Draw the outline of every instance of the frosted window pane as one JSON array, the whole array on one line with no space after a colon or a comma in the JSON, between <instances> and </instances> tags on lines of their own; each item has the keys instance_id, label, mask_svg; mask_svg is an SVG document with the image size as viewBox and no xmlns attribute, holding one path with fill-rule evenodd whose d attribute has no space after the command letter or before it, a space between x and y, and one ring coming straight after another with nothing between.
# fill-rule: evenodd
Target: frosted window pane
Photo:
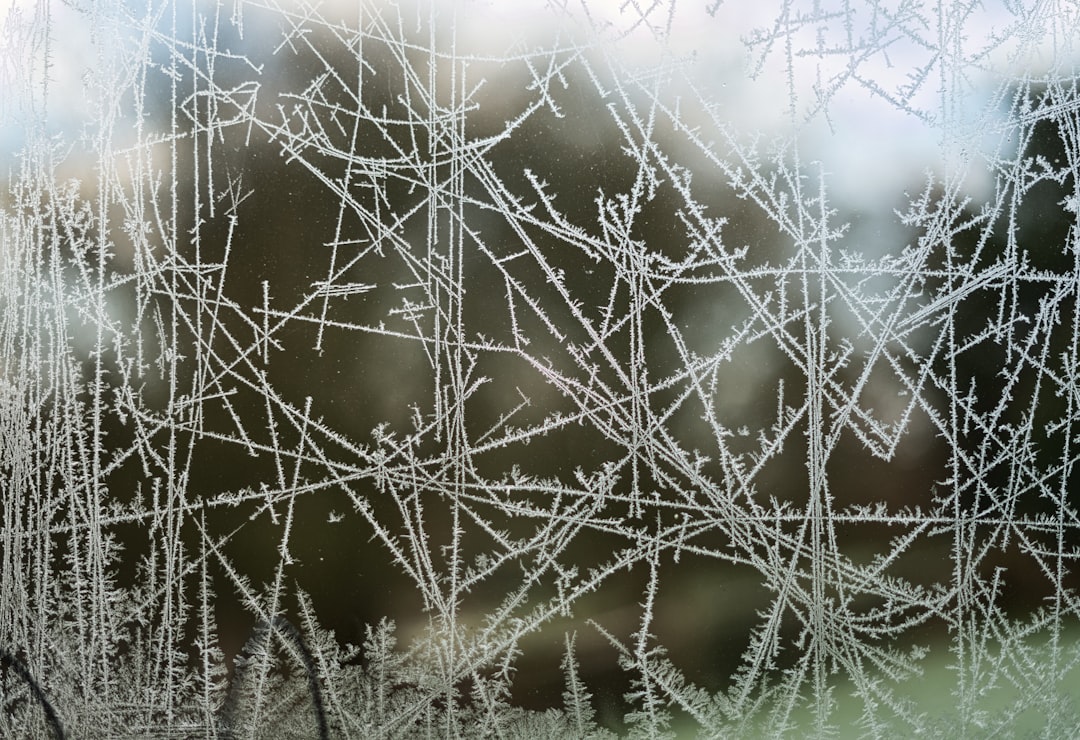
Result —
<instances>
[{"instance_id":1,"label":"frosted window pane","mask_svg":"<svg viewBox=\"0 0 1080 740\"><path fill-rule=\"evenodd\" d=\"M1080 426L1080 266L1075 8L1036 3L785 1L742 3L233 2L8 0L0 20L0 645L5 735L262 737L903 736L1070 735L1080 724L1074 421Z\"/></svg>"}]
</instances>

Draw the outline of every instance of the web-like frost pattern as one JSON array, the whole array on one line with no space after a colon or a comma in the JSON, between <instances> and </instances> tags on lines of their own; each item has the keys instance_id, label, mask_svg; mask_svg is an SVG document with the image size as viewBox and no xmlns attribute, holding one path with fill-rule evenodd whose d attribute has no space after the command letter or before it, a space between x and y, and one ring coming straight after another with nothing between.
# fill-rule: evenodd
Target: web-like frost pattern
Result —
<instances>
[{"instance_id":1,"label":"web-like frost pattern","mask_svg":"<svg viewBox=\"0 0 1080 740\"><path fill-rule=\"evenodd\" d=\"M1080 97L1072 64L1075 9L1016 2L994 12L972 2L756 2L750 24L734 3L600 3L500 13L482 3L150 3L14 6L3 25L0 118L7 186L0 200L0 639L6 721L13 732L82 736L545 736L797 733L980 735L1032 726L1051 736L1076 731L1076 521L1073 424L1080 423L1080 259L1077 238ZM932 154L886 204L856 206L837 145L854 94L933 139ZM520 705L532 657L557 645L563 660L547 710ZM345 635L338 612L350 598L367 626ZM756 85L770 88L751 116L736 96ZM928 703L920 685L943 675L946 704ZM716 67L726 49L742 55L738 70ZM383 617L414 615L404 635Z\"/></svg>"}]
</instances>

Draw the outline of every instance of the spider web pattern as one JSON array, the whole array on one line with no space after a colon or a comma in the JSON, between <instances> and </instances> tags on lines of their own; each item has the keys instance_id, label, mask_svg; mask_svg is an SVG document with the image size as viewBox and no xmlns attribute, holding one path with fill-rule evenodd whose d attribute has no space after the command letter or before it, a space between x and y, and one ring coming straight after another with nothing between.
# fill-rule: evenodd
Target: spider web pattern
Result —
<instances>
[{"instance_id":1,"label":"spider web pattern","mask_svg":"<svg viewBox=\"0 0 1080 740\"><path fill-rule=\"evenodd\" d=\"M88 105L76 133L53 126L63 74L48 71L68 28L48 1L6 19L4 131L18 130L0 211L0 475L3 503L0 644L20 656L74 736L312 734L309 685L319 685L331 736L671 734L693 728L706 734L989 734L1036 715L1048 736L1074 730L1077 520L1072 425L1079 422L1078 95L1071 60L1075 10L1011 3L999 16L969 2L766 2L741 40L750 85L773 86L774 123L755 126L707 79L711 36L739 20L730 4L553 4L483 35L469 17L496 11L472 2L335 7L271 2L76 4L97 57L80 82ZM883 213L867 215L833 191L844 176L812 142L839 135L846 100L855 92L936 138L936 158ZM399 611L370 584L377 569L421 616L399 650L390 620L366 627L361 648L343 644L324 624L317 557L354 551L365 566L332 574L336 584L364 583L365 615ZM559 636L564 696L548 711L516 707L519 665L553 629ZM597 719L581 645L587 633L606 646L628 684L616 718ZM229 604L269 630L244 650L231 685L222 614ZM13 731L47 733L44 715L9 675L3 689ZM691 631L723 656L704 684L681 667ZM688 595L674 582L698 569L709 578L713 606L665 618ZM917 700L917 685L935 669L949 674L949 711L938 715ZM1054 43L1053 66L1036 74L1028 62Z\"/></svg>"}]
</instances>

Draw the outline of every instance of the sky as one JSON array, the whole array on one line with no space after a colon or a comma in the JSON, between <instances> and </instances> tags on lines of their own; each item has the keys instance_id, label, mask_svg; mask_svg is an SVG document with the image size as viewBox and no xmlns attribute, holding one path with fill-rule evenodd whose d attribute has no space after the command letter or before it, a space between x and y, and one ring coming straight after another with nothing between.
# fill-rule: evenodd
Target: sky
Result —
<instances>
[{"instance_id":1,"label":"sky","mask_svg":"<svg viewBox=\"0 0 1080 740\"><path fill-rule=\"evenodd\" d=\"M642 69L679 59L689 83L715 103L725 125L742 132L796 137L805 161L821 161L838 198L876 202L920 180L926 170L941 170L957 153L974 158L970 188L980 189L978 153L998 150L1004 138L996 126L1001 110L993 96L1002 78L1037 71L1050 59L1069 58L1047 44L1064 44L1067 36L1050 27L1049 41L1031 49L1008 34L1009 23L1021 3L989 2L976 4L952 26L870 11L873 4L823 0L786 3L782 0L758 0L748 3L685 1L653 10L642 24L638 0L567 1L561 24L546 3L467 0L461 3L435 2L436 13L456 24L458 49L496 57L510 50L548 43L555 34L566 43L593 35L603 39L602 48L625 66ZM92 8L115 6L94 0L66 3L55 0L0 0L0 141L4 161L24 142L27 123L46 111L50 132L72 131L92 117L103 96L95 85L94 71L114 44L96 44L91 29ZM942 65L933 46L941 39L963 64ZM320 12L353 13L354 3L343 0L320 6ZM925 73L905 102L911 110L901 111L895 103L905 87ZM246 38L253 43L263 43L249 24ZM1047 17L1067 31L1070 18ZM827 107L819 107L821 89L829 89ZM231 0L221 0L227 17L235 7ZM763 40L776 29L785 30L771 43ZM796 22L797 17L813 13L819 20ZM888 2L875 5L900 8L911 3ZM47 80L47 104L42 102L42 83ZM991 41L996 34L1008 40L995 46ZM39 31L48 17L49 34ZM41 61L47 48L48 70ZM249 19L256 9L243 10Z\"/></svg>"}]
</instances>

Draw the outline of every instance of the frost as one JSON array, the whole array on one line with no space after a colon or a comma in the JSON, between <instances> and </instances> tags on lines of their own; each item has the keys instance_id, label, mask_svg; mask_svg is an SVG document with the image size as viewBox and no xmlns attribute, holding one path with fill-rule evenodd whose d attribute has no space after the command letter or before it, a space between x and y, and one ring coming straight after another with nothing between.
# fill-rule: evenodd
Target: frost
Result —
<instances>
[{"instance_id":1,"label":"frost","mask_svg":"<svg viewBox=\"0 0 1080 740\"><path fill-rule=\"evenodd\" d=\"M0 307L0 683L7 734L30 736L384 737L823 736L1070 736L1080 724L1074 421L1080 426L1080 333L1078 15L1066 5L960 2L552 3L334 2L10 2L0 23Z\"/></svg>"}]
</instances>

